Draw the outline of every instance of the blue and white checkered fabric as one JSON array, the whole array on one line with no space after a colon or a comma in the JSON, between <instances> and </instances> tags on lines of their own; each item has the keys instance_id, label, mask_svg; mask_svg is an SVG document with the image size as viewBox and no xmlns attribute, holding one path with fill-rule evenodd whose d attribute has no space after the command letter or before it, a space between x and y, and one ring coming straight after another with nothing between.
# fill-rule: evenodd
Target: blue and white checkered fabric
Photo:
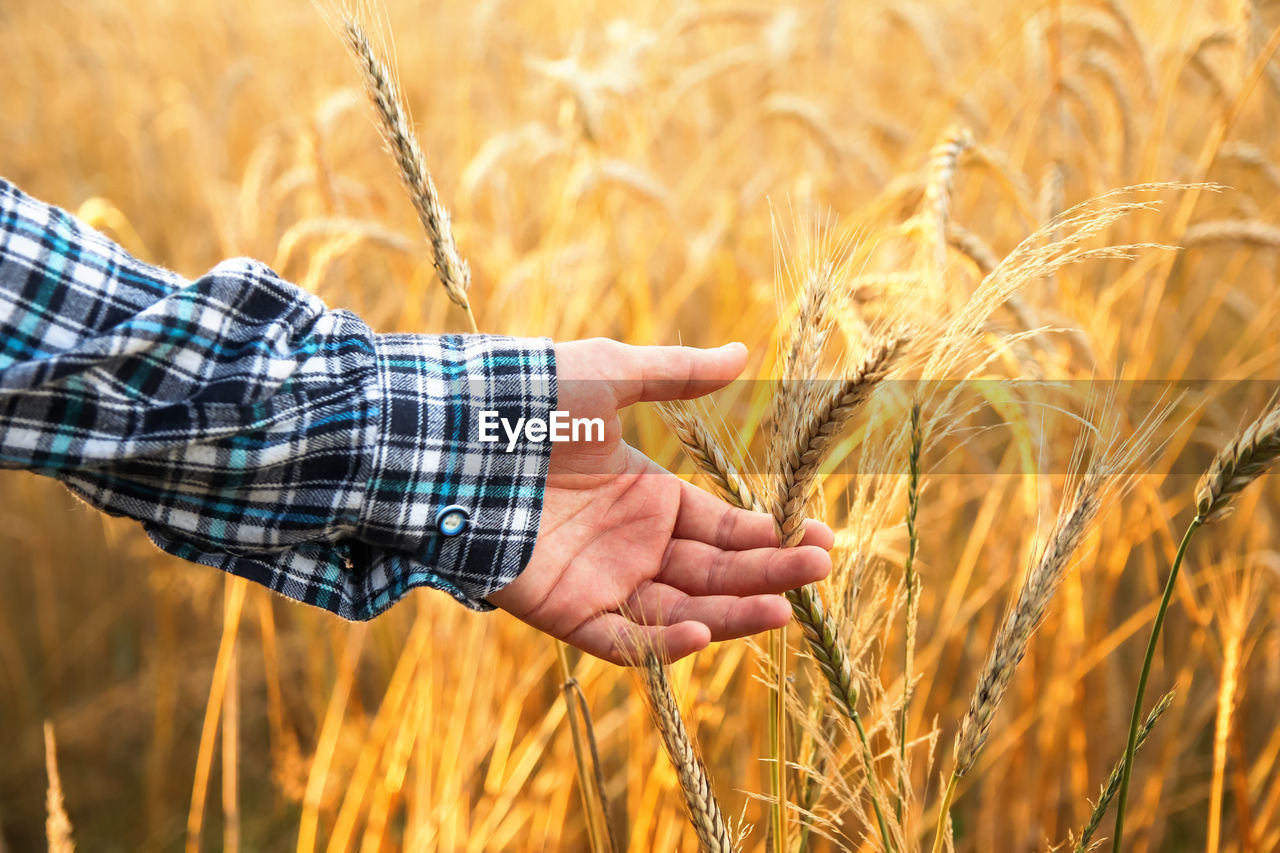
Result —
<instances>
[{"instance_id":1,"label":"blue and white checkered fabric","mask_svg":"<svg viewBox=\"0 0 1280 853\"><path fill-rule=\"evenodd\" d=\"M483 599L515 577L530 559L539 523L550 445L529 443L508 454L504 444L477 441L479 411L496 409L504 418L547 417L556 400L554 353L550 340L482 336L378 335L349 311L333 310L254 260L228 260L193 282L134 259L118 246L61 210L40 203L0 178L0 467L28 469L61 480L82 498L107 512L139 519L158 546L182 558L217 567L349 619L371 619L416 586L435 587L474 609L492 609ZM447 537L436 530L436 512L455 503L470 511L470 524L462 535Z\"/></svg>"}]
</instances>

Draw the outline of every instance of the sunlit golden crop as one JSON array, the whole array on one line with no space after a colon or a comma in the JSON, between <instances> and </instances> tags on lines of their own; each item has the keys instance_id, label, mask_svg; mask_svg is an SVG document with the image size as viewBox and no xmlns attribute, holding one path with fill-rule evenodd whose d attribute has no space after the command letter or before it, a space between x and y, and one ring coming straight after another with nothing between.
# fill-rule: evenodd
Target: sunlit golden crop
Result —
<instances>
[{"instance_id":1,"label":"sunlit golden crop","mask_svg":"<svg viewBox=\"0 0 1280 853\"><path fill-rule=\"evenodd\" d=\"M667 676L723 814L753 852L784 831L790 850L930 850L960 730L1001 629L1093 457L1153 429L1079 540L1016 670L950 806L957 851L1045 851L1079 833L1124 745L1145 645L1182 531L1195 514L1196 476L1267 403L1280 379L1280 13L1271 4L1140 0L619 3L389 0L378 30L393 37L401 89L471 279L469 301L478 329L503 334L751 347L750 379L774 377L790 343L828 317L827 337L799 360L828 377L897 333L905 348L892 379L1014 378L1044 381L1035 405L995 384L946 408L924 406L912 600L905 584L912 390L928 383L895 383L840 433L801 504L839 528L837 567L818 599L844 643L869 750L834 711L802 630L719 646L673 666ZM653 680L571 652L567 691L553 642L503 614L473 615L438 593L418 592L372 623L355 625L160 553L135 523L100 516L51 481L11 470L0 475L0 851L46 845L46 720L52 723L64 816L54 808L49 838L69 831L80 850L591 850L695 850L699 844L643 694ZM0 5L0 172L31 194L71 210L142 258L196 277L227 256L249 255L384 332L469 332L469 318L439 283L430 246L384 144L342 35L306 0L11 0ZM1280 485L1265 477L1233 499L1234 513L1197 533L1174 591L1144 705L1177 688L1137 760L1125 828L1126 850L1280 850L1280 557ZM727 484L785 518L788 511L760 472L779 457L769 420L771 384L732 387L676 429L646 406L628 418L629 440L670 468L695 477L680 448L705 428L743 478ZM588 706L609 815L588 818L567 707ZM1080 407L1082 379L1159 380L1167 396L1131 384ZM1061 412L1085 410L1103 428L1100 440ZM901 718L907 634L912 633L910 702ZM868 754L886 827L880 828L865 778ZM826 308L805 301L814 280L832 295ZM780 782L791 805L783 821L770 802ZM770 759L782 739L792 766L780 775ZM599 801L586 754L587 803ZM791 400L793 424L815 401Z\"/></svg>"}]
</instances>

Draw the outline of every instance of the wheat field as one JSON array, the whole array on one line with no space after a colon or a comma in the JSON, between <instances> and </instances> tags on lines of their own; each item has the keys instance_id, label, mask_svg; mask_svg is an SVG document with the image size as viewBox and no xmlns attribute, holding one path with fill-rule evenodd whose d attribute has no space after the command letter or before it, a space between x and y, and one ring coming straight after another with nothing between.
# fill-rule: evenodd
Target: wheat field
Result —
<instances>
[{"instance_id":1,"label":"wheat field","mask_svg":"<svg viewBox=\"0 0 1280 853\"><path fill-rule=\"evenodd\" d=\"M0 484L0 849L165 850L710 850L685 811L689 784L709 786L723 829L742 850L1071 851L1125 745L1145 648L1187 523L1213 515L1188 545L1154 652L1142 715L1172 690L1135 761L1126 807L1126 851L1280 850L1280 485L1258 474L1277 453L1275 417L1231 443L1270 403L1280 376L1280 57L1280 10L1267 3L1128 0L622 3L387 0L372 22L393 40L399 83L472 280L469 298L478 328L503 334L750 347L746 379L700 409L638 407L624 418L630 441L667 467L790 523L810 512L837 528L836 571L808 598L840 659L816 663L807 628L715 646L669 668L626 670L571 651L567 690L553 642L504 614L472 614L438 593L419 591L373 622L353 625L159 552L136 524L99 515L50 480L7 470ZM445 291L340 32L307 0L9 0L0 10L0 173L31 194L74 212L142 258L196 277L226 257L249 255L384 332L467 332L470 321ZM846 394L815 462L771 486L789 434L806 431L823 391L795 379L843 377L895 334L903 348L870 400ZM672 767L659 732L683 727L705 770ZM1115 805L1093 838L1110 850ZM851 715L828 693L843 677ZM646 694L679 704L651 711Z\"/></svg>"}]
</instances>

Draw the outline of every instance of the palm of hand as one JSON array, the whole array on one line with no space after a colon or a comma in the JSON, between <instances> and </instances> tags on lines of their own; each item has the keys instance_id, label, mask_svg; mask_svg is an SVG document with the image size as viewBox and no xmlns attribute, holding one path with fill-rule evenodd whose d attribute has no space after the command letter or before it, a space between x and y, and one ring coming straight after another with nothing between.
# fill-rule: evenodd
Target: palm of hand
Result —
<instances>
[{"instance_id":1,"label":"palm of hand","mask_svg":"<svg viewBox=\"0 0 1280 853\"><path fill-rule=\"evenodd\" d=\"M664 473L632 448L622 445L614 455L615 471L607 473L552 473L548 479L536 553L522 576L539 582L529 586L511 612L570 642L585 622L598 614L621 611L658 618L657 613L647 613L650 602L643 593L660 577L664 553L671 541L680 501L680 481Z\"/></svg>"}]
</instances>

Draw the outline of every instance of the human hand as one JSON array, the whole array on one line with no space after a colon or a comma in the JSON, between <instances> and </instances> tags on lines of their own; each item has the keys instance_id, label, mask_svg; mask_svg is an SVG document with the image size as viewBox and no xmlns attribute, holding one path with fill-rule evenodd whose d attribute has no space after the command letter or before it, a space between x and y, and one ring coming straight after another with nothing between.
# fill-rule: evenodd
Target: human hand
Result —
<instances>
[{"instance_id":1,"label":"human hand","mask_svg":"<svg viewBox=\"0 0 1280 853\"><path fill-rule=\"evenodd\" d=\"M779 593L827 577L834 534L825 525L810 520L801 546L781 550L770 515L741 510L674 476L623 441L618 411L636 402L699 398L733 380L745 366L747 351L741 343L708 350L685 347L634 347L603 338L556 344L558 408L574 418L602 418L605 440L554 443L537 539L530 562L516 579L487 600L537 628L587 652L615 663L628 663L630 650L652 646L670 662L717 642L787 625L792 611Z\"/></svg>"}]
</instances>

